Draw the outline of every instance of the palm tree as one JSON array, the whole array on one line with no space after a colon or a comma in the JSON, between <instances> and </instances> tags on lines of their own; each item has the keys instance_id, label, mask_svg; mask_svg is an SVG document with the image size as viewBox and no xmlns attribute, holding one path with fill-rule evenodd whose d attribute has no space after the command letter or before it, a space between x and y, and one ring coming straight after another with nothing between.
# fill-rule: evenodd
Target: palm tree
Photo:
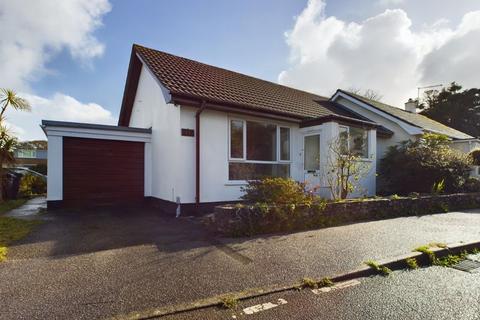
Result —
<instances>
[{"instance_id":1,"label":"palm tree","mask_svg":"<svg viewBox=\"0 0 480 320\"><path fill-rule=\"evenodd\" d=\"M26 111L30 111L31 107L27 100L17 95L14 90L1 88L0 91L0 202L3 201L4 173L3 166L12 164L15 162L14 153L15 147L17 143L17 139L11 134L5 125L5 113L9 107L10 107L16 110Z\"/></svg>"},{"instance_id":2,"label":"palm tree","mask_svg":"<svg viewBox=\"0 0 480 320\"><path fill-rule=\"evenodd\" d=\"M5 126L0 124L0 183L0 202L3 201L4 178L3 180L4 173L3 166L13 164L15 163L14 152L17 143L17 139L11 135L8 130Z\"/></svg>"},{"instance_id":3,"label":"palm tree","mask_svg":"<svg viewBox=\"0 0 480 320\"><path fill-rule=\"evenodd\" d=\"M30 111L31 107L27 100L17 95L15 91L8 89L0 88L0 103L1 107L0 112L0 124L3 125L4 114L9 106L10 106L16 110L26 111Z\"/></svg>"}]
</instances>

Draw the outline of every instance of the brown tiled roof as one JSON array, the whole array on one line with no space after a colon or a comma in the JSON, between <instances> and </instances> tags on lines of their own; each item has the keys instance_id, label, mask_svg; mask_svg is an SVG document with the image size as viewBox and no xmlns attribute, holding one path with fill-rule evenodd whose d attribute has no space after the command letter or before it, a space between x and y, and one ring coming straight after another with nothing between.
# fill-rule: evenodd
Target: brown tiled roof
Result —
<instances>
[{"instance_id":1,"label":"brown tiled roof","mask_svg":"<svg viewBox=\"0 0 480 320\"><path fill-rule=\"evenodd\" d=\"M275 112L299 118L315 118L324 116L341 115L346 112L341 106L331 104L327 98L242 74L159 51L134 44L133 49L163 85L169 90L172 95L184 95L219 103L228 103L242 106L248 109L253 109L265 112Z\"/></svg>"}]
</instances>

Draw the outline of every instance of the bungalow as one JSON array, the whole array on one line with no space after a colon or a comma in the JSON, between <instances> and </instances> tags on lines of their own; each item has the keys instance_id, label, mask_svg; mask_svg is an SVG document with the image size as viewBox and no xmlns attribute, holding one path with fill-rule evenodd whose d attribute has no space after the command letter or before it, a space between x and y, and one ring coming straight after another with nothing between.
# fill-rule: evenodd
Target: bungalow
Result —
<instances>
[{"instance_id":1,"label":"bungalow","mask_svg":"<svg viewBox=\"0 0 480 320\"><path fill-rule=\"evenodd\" d=\"M330 190L325 178L328 174L325 169L332 156L328 146L341 136L350 150L360 156L370 169L362 181L362 194L374 196L376 187L376 159L385 152L386 147L428 131L445 133L455 141L476 141L474 138L420 115L382 104L342 90L328 98L140 46L133 45L118 126L110 126L51 121L43 121L42 126L48 138L49 149L48 168L48 206L111 203L148 199L169 212L206 212L218 204L238 200L242 194L241 187L249 180L264 176L289 177L315 187L322 196L329 197Z\"/></svg>"}]
</instances>

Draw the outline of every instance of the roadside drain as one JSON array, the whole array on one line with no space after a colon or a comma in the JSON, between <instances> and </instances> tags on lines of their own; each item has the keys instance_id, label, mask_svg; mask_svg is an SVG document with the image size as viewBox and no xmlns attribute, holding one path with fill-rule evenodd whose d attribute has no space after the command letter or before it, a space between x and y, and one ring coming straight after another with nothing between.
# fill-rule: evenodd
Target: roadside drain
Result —
<instances>
[{"instance_id":1,"label":"roadside drain","mask_svg":"<svg viewBox=\"0 0 480 320\"><path fill-rule=\"evenodd\" d=\"M463 271L471 273L480 273L480 261L468 260L469 259L461 261L457 264L452 266L452 268Z\"/></svg>"},{"instance_id":2,"label":"roadside drain","mask_svg":"<svg viewBox=\"0 0 480 320\"><path fill-rule=\"evenodd\" d=\"M208 241L218 249L223 252L230 257L243 264L248 264L252 262L253 262L253 260L246 256L240 253L239 253L230 247L224 244L216 239L212 238L209 238Z\"/></svg>"}]
</instances>

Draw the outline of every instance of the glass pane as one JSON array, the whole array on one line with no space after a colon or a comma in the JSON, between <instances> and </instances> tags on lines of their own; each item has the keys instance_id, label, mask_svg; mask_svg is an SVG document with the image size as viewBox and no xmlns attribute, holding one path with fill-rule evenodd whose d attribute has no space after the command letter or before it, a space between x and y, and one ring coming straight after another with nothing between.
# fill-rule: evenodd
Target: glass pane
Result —
<instances>
[{"instance_id":1,"label":"glass pane","mask_svg":"<svg viewBox=\"0 0 480 320\"><path fill-rule=\"evenodd\" d=\"M350 144L350 150L354 155L359 156L364 158L368 158L368 142L367 131L363 129L354 127L350 127L350 138L349 136Z\"/></svg>"},{"instance_id":2,"label":"glass pane","mask_svg":"<svg viewBox=\"0 0 480 320\"><path fill-rule=\"evenodd\" d=\"M274 125L264 123L247 121L247 160L274 161L276 161L276 149L277 133L276 126Z\"/></svg>"},{"instance_id":3,"label":"glass pane","mask_svg":"<svg viewBox=\"0 0 480 320\"><path fill-rule=\"evenodd\" d=\"M314 171L320 169L320 135L313 135L309 136L305 136L304 141L304 170L309 171Z\"/></svg>"},{"instance_id":4,"label":"glass pane","mask_svg":"<svg viewBox=\"0 0 480 320\"><path fill-rule=\"evenodd\" d=\"M230 157L233 158L243 158L243 121L237 120L231 120L230 131L231 129L230 136Z\"/></svg>"},{"instance_id":5,"label":"glass pane","mask_svg":"<svg viewBox=\"0 0 480 320\"><path fill-rule=\"evenodd\" d=\"M340 131L339 136L340 142L339 140L341 154L346 154L348 150L348 129L345 127L340 127L339 130Z\"/></svg>"},{"instance_id":6,"label":"glass pane","mask_svg":"<svg viewBox=\"0 0 480 320\"><path fill-rule=\"evenodd\" d=\"M229 180L250 180L259 179L265 177L283 177L287 178L290 177L290 164L272 164L250 163L243 163L229 162Z\"/></svg>"},{"instance_id":7,"label":"glass pane","mask_svg":"<svg viewBox=\"0 0 480 320\"><path fill-rule=\"evenodd\" d=\"M280 160L290 160L290 129L288 128L282 128L284 127L280 128Z\"/></svg>"}]
</instances>

